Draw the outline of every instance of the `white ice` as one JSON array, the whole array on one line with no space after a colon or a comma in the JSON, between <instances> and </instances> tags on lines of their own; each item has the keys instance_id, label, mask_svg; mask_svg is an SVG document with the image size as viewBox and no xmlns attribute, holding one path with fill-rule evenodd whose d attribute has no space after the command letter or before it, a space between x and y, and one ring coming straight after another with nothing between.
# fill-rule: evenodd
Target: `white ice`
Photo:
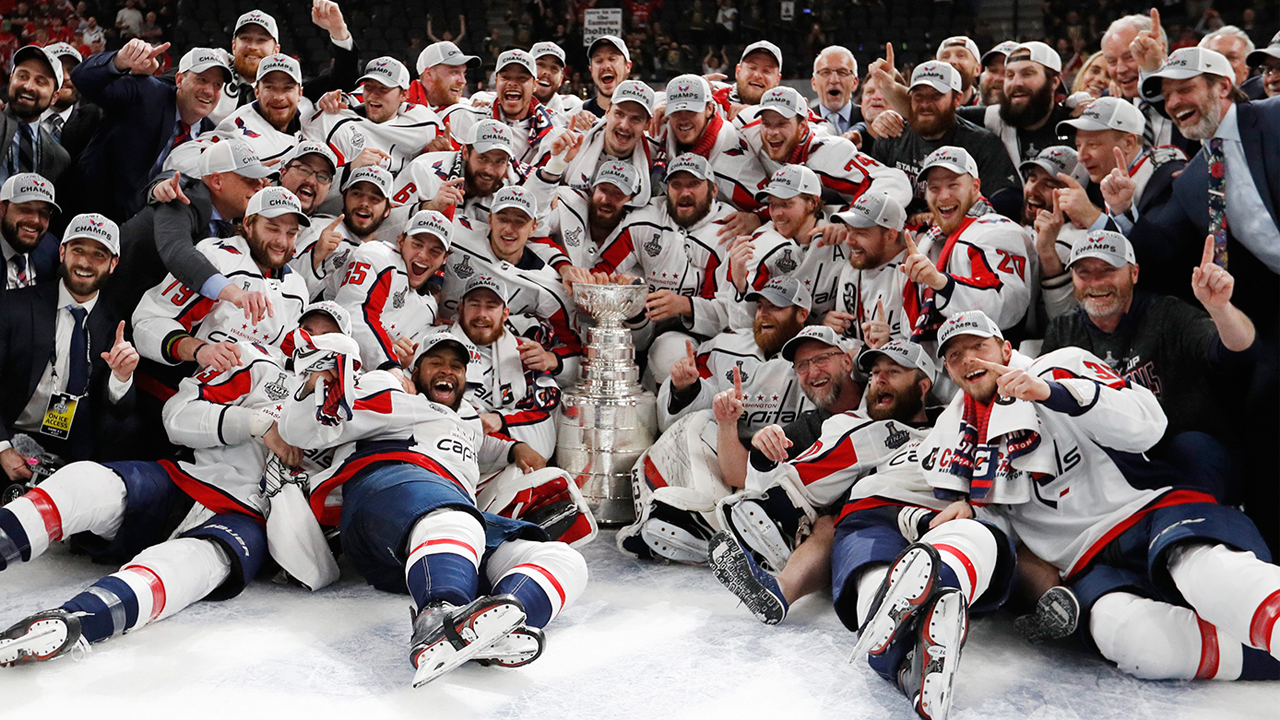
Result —
<instances>
[{"instance_id":1,"label":"white ice","mask_svg":"<svg viewBox=\"0 0 1280 720\"><path fill-rule=\"evenodd\" d=\"M583 597L548 629L548 648L540 661L519 670L466 666L419 690L410 689L408 597L376 592L347 567L338 584L316 593L260 581L232 601L199 603L180 614L131 635L98 645L80 662L65 657L42 665L0 670L0 718L32 717L95 720L152 718L345 718L349 720L503 718L562 720L619 718L808 720L812 718L908 720L914 717L901 693L866 668L846 662L853 639L832 614L829 593L800 601L782 626L760 625L704 568L635 562L617 552L610 531L585 548L592 578ZM1146 682L1130 678L1097 657L1069 648L1028 646L1013 632L1007 615L976 620L963 655L952 717L959 719L1195 719L1280 717L1280 683ZM0 629L37 610L60 605L109 570L59 548L36 561L0 573Z\"/></svg>"}]
</instances>

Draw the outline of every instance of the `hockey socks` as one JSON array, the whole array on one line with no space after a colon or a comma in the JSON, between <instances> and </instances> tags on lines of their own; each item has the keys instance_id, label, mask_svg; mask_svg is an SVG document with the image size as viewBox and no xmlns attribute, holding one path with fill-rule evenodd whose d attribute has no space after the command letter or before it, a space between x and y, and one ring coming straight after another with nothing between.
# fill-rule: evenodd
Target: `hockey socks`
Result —
<instances>
[{"instance_id":1,"label":"hockey socks","mask_svg":"<svg viewBox=\"0 0 1280 720\"><path fill-rule=\"evenodd\" d=\"M125 485L116 474L104 466L90 462L77 462L62 468L36 488L0 509L0 571L15 561L28 561L44 553L52 543L80 532L90 532L105 539L113 539L123 518L125 503Z\"/></svg>"},{"instance_id":2,"label":"hockey socks","mask_svg":"<svg viewBox=\"0 0 1280 720\"><path fill-rule=\"evenodd\" d=\"M526 625L543 628L579 596L585 587L587 579L586 564L580 553L562 542L539 542L524 540L503 542L490 556L487 567L488 576L492 583L494 595L509 594L519 599L527 615Z\"/></svg>"},{"instance_id":3,"label":"hockey socks","mask_svg":"<svg viewBox=\"0 0 1280 720\"><path fill-rule=\"evenodd\" d=\"M1221 544L1202 543L1177 546L1168 552L1168 569L1179 591L1200 617L1251 646L1270 653L1273 657L1280 658L1280 567L1257 559L1252 553L1233 550Z\"/></svg>"},{"instance_id":4,"label":"hockey socks","mask_svg":"<svg viewBox=\"0 0 1280 720\"><path fill-rule=\"evenodd\" d=\"M473 515L458 510L444 509L427 514L416 522L409 538L409 555L406 564L406 584L418 610L425 608L433 601L443 601L455 606L466 605L476 598L478 590L478 568L485 549L485 534L483 526Z\"/></svg>"}]
</instances>

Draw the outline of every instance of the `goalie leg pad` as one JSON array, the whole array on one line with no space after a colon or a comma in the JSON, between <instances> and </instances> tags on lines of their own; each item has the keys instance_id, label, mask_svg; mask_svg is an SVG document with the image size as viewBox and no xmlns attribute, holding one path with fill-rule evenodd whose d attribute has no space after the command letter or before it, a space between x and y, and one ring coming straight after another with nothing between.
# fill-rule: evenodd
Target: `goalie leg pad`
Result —
<instances>
[{"instance_id":1,"label":"goalie leg pad","mask_svg":"<svg viewBox=\"0 0 1280 720\"><path fill-rule=\"evenodd\" d=\"M551 539L566 542L578 547L587 544L598 535L598 525L585 499L573 478L561 469L550 467L525 474L512 465L483 485L477 496L477 505L484 512L533 523L543 528Z\"/></svg>"}]
</instances>

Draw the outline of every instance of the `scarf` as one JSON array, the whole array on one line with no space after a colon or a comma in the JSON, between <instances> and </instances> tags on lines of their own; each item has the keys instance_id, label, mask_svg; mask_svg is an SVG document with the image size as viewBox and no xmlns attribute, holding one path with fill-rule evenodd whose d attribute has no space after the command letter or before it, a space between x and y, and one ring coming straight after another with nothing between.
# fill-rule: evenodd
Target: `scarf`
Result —
<instances>
[{"instance_id":1,"label":"scarf","mask_svg":"<svg viewBox=\"0 0 1280 720\"><path fill-rule=\"evenodd\" d=\"M524 397L527 390L526 379L516 335L508 328L504 328L504 333L488 348L488 354L480 352L480 361L469 363L467 370L467 384L485 388L488 392L488 404L494 409L510 406ZM462 328L456 323L449 328L449 332L470 344ZM504 391L504 387L509 389L509 395Z\"/></svg>"},{"instance_id":2,"label":"scarf","mask_svg":"<svg viewBox=\"0 0 1280 720\"><path fill-rule=\"evenodd\" d=\"M918 246L933 247L940 239L943 243L937 264L939 272L946 273L951 252L959 238L972 222L978 218L994 211L985 198L980 198L968 211L958 228L948 236L935 222L917 243ZM936 308L935 291L927 287L922 289L919 315L917 316L911 335L912 342L918 343L935 340L937 331L946 320Z\"/></svg>"},{"instance_id":3,"label":"scarf","mask_svg":"<svg viewBox=\"0 0 1280 720\"><path fill-rule=\"evenodd\" d=\"M358 365L359 347L353 339L337 332L314 337L300 328L290 335L295 372L302 375L333 370L337 376L332 383L320 380L316 389L316 419L325 426L333 426L353 417L356 370Z\"/></svg>"},{"instance_id":4,"label":"scarf","mask_svg":"<svg viewBox=\"0 0 1280 720\"><path fill-rule=\"evenodd\" d=\"M723 117L717 112L712 115L703 133L688 151L711 161L711 153L717 142L719 134L724 123Z\"/></svg>"},{"instance_id":5,"label":"scarf","mask_svg":"<svg viewBox=\"0 0 1280 720\"><path fill-rule=\"evenodd\" d=\"M605 155L604 142L606 123L602 121L597 123L585 132L582 146L574 159L565 170L563 182L573 188L583 191L589 195L592 191L594 177ZM647 204L651 197L650 176L652 171L647 136L642 135L630 158L617 161L631 164L639 177L639 189L633 198L627 202L627 207L641 207Z\"/></svg>"},{"instance_id":6,"label":"scarf","mask_svg":"<svg viewBox=\"0 0 1280 720\"><path fill-rule=\"evenodd\" d=\"M526 119L514 122L529 122L527 142L529 148L534 148L555 128L553 120L550 114L535 96L531 98ZM508 121L503 117L500 105L496 97L491 105L492 118L507 123Z\"/></svg>"}]
</instances>

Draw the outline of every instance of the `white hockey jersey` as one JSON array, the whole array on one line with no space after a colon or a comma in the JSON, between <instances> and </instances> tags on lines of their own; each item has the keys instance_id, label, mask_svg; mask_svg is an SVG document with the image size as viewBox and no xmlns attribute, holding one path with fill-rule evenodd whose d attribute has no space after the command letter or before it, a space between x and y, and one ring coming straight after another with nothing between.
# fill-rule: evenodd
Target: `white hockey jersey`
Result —
<instances>
[{"instance_id":1,"label":"white hockey jersey","mask_svg":"<svg viewBox=\"0 0 1280 720\"><path fill-rule=\"evenodd\" d=\"M792 277L803 283L813 298L810 313L815 322L836 306L839 290L839 277L842 269L848 265L848 251L842 243L818 248L815 243L822 237L820 233L802 243L785 238L776 231L774 224L770 221L758 228L752 239L754 253L777 257L774 265L780 274ZM837 208L829 207L823 210L817 220L818 224L826 223ZM747 303L744 299L743 305L753 316L755 303Z\"/></svg>"},{"instance_id":2,"label":"white hockey jersey","mask_svg":"<svg viewBox=\"0 0 1280 720\"><path fill-rule=\"evenodd\" d=\"M912 332L921 311L919 289L899 269L906 256L905 250L883 265L874 269L859 270L846 262L841 268L838 280L839 290L834 309L852 314L855 319L844 335L866 342L861 327L862 323L874 319L878 302L882 303L885 311L885 318L890 327L891 340L910 340Z\"/></svg>"},{"instance_id":3,"label":"white hockey jersey","mask_svg":"<svg viewBox=\"0 0 1280 720\"><path fill-rule=\"evenodd\" d=\"M242 340L278 347L288 333L295 328L307 302L307 292L304 280L287 266L265 278L252 258L247 241L238 235L223 239L210 237L196 246L221 274L247 291L264 292L273 306L274 314L264 317L256 324L246 317L242 308L225 301L217 301L201 296L198 290L185 286L171 274L144 295L133 315L134 344L141 356L166 365L177 365L180 361L174 354L178 341L189 335L214 343L226 340Z\"/></svg>"},{"instance_id":4,"label":"white hockey jersey","mask_svg":"<svg viewBox=\"0 0 1280 720\"><path fill-rule=\"evenodd\" d=\"M1030 287L1028 280L1027 242L1020 225L995 213L989 212L980 216L965 217L955 232L943 238L940 232L932 231L920 240L918 246L950 280L943 290L935 292L927 288L922 290L923 296L944 319L969 310L981 310L1004 330L1013 327L1024 319L1030 304Z\"/></svg>"},{"instance_id":5,"label":"white hockey jersey","mask_svg":"<svg viewBox=\"0 0 1280 720\"><path fill-rule=\"evenodd\" d=\"M615 158L607 154L604 143L606 120L602 119L584 133L582 145L574 159L565 170L561 182L573 188L590 192L596 172L603 163L610 160L630 164L638 175L640 188L627 204L632 207L642 207L650 201L654 194L652 177L654 164L660 160L661 146L646 135L642 135L630 158Z\"/></svg>"},{"instance_id":6,"label":"white hockey jersey","mask_svg":"<svg viewBox=\"0 0 1280 720\"><path fill-rule=\"evenodd\" d=\"M345 222L334 229L340 234L341 242L316 268L314 261L314 251L321 234L332 223L334 216L321 215L313 217L311 225L300 233L296 243L298 250L289 264L293 271L304 279L307 289L307 297L312 300L325 299L330 300L334 299L345 275L346 268L353 253L364 243L352 234Z\"/></svg>"},{"instance_id":7,"label":"white hockey jersey","mask_svg":"<svg viewBox=\"0 0 1280 720\"><path fill-rule=\"evenodd\" d=\"M457 307L468 279L478 273L488 274L503 280L510 294L506 300L511 316L530 315L545 323L550 334L541 345L559 358L561 366L554 374L562 385L575 382L584 347L576 330L576 304L565 294L559 273L527 245L520 260L514 264L498 259L490 247L488 225L474 225L464 216L455 216L451 251L444 267L443 307L440 311L441 318L456 319Z\"/></svg>"},{"instance_id":8,"label":"white hockey jersey","mask_svg":"<svg viewBox=\"0 0 1280 720\"><path fill-rule=\"evenodd\" d=\"M531 100L530 112L523 120L509 120L501 111L498 103L492 103L485 111L486 116L499 120L510 127L513 132L513 144L516 154L515 159L534 168L541 168L551 156L550 148L554 133L558 129L567 126L567 119L553 114L535 98Z\"/></svg>"},{"instance_id":9,"label":"white hockey jersey","mask_svg":"<svg viewBox=\"0 0 1280 720\"><path fill-rule=\"evenodd\" d=\"M551 248L543 244L533 247L539 256L553 265L559 265L560 260L553 256L558 253L564 255L571 264L578 267L593 268L599 260L601 249L613 242L625 227L629 216L625 215L603 243L597 243L592 235L589 223L589 190L580 190L565 186L559 186L553 199L533 235L550 238L559 247ZM629 209L624 208L623 213L631 213ZM543 207L539 198L539 208Z\"/></svg>"},{"instance_id":10,"label":"white hockey jersey","mask_svg":"<svg viewBox=\"0 0 1280 720\"><path fill-rule=\"evenodd\" d=\"M250 430L256 415L264 415L278 421L285 400L295 392L300 383L294 374L286 370L267 348L240 340L241 364L225 371L210 368L182 380L175 395L166 402L163 411L164 426L171 441L194 450L193 461L178 461L170 475L182 490L215 513L236 512L258 516L265 514L266 503L259 482L270 452L261 439L252 436Z\"/></svg>"},{"instance_id":11,"label":"white hockey jersey","mask_svg":"<svg viewBox=\"0 0 1280 720\"><path fill-rule=\"evenodd\" d=\"M406 337L416 343L420 337L432 330L437 314L437 301L429 294L415 291L409 286L407 270L399 251L395 246L379 241L362 244L351 256L335 299L352 317L352 336L360 345L362 366L367 370L396 367L400 364L393 344L398 340Z\"/></svg>"},{"instance_id":12,"label":"white hockey jersey","mask_svg":"<svg viewBox=\"0 0 1280 720\"><path fill-rule=\"evenodd\" d=\"M993 403L985 430L968 423L964 414L965 394L957 394L919 450L926 481L943 495L968 496L974 505L984 505L1008 519L1019 539L1032 551L1068 576L1084 567L1123 526L1156 507L1183 502L1210 501L1208 494L1182 490L1140 490L1126 481L1126 472L1148 468L1149 463L1142 454L1162 438L1168 421L1156 397L1146 388L1119 378L1102 360L1079 348L1062 348L1034 360L1014 351L1009 364L1051 382L1051 398L1042 402L1017 401Z\"/></svg>"},{"instance_id":13,"label":"white hockey jersey","mask_svg":"<svg viewBox=\"0 0 1280 720\"><path fill-rule=\"evenodd\" d=\"M397 175L409 161L421 154L443 129L437 116L427 106L404 103L394 118L382 123L375 123L365 118L363 105L344 109L336 113L314 112L302 123L303 137L327 144L335 154L340 166L353 161L366 147L381 150L390 155L389 171Z\"/></svg>"},{"instance_id":14,"label":"white hockey jersey","mask_svg":"<svg viewBox=\"0 0 1280 720\"><path fill-rule=\"evenodd\" d=\"M809 131L802 139L787 160L787 164L805 165L815 172L822 184L822 200L825 205L848 207L870 188L885 193L905 207L913 198L913 189L909 179L903 171L887 166L860 152L852 142L842 137L823 135ZM759 120L746 124L742 135L770 177L783 164L771 160L763 150Z\"/></svg>"},{"instance_id":15,"label":"white hockey jersey","mask_svg":"<svg viewBox=\"0 0 1280 720\"><path fill-rule=\"evenodd\" d=\"M178 171L190 177L200 177L199 159L204 150L222 139L238 139L248 144L263 163L281 160L301 139L301 118L310 115L314 110L309 100L303 98L300 102L294 119L284 133L278 130L259 114L257 101L241 107L222 120L214 129L200 135L195 142L184 143L171 151L164 164L163 170L168 173Z\"/></svg>"},{"instance_id":16,"label":"white hockey jersey","mask_svg":"<svg viewBox=\"0 0 1280 720\"><path fill-rule=\"evenodd\" d=\"M760 163L756 153L752 152L736 127L717 113L709 121L701 137L689 148L678 148L674 134L666 130L666 159L671 160L686 152L697 154L708 160L717 182L720 200L730 204L740 211L757 212L763 209L764 205L756 200L755 194L767 186L770 175Z\"/></svg>"},{"instance_id":17,"label":"white hockey jersey","mask_svg":"<svg viewBox=\"0 0 1280 720\"><path fill-rule=\"evenodd\" d=\"M696 396L683 407L673 407L672 383L669 377L660 387L657 402L659 426L664 431L681 417L697 410L711 409L714 394L733 387L733 368L738 367L744 393L744 413L739 420L739 434L748 437L756 431L770 424L784 424L795 420L800 412L812 407L802 390L791 363L777 355L766 358L756 344L750 330L725 332L705 342L698 348L696 362L700 373Z\"/></svg>"}]
</instances>

